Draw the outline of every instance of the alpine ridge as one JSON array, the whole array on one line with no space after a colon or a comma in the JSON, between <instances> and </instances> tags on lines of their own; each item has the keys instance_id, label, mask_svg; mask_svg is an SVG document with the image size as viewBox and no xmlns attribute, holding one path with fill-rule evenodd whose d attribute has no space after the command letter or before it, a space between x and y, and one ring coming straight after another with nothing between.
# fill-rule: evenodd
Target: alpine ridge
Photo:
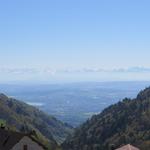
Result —
<instances>
[{"instance_id":1,"label":"alpine ridge","mask_svg":"<svg viewBox=\"0 0 150 150\"><path fill-rule=\"evenodd\" d=\"M7 127L13 130L24 132L30 132L35 131L39 138L43 139L43 141L47 141L46 143L50 144L51 145L56 145L62 143L67 136L72 133L72 127L64 123L63 123L52 116L48 115L36 108L25 103L19 101L13 98L10 98L3 94L0 94L0 118L1 122L5 123Z\"/></svg>"},{"instance_id":2,"label":"alpine ridge","mask_svg":"<svg viewBox=\"0 0 150 150\"><path fill-rule=\"evenodd\" d=\"M78 128L76 130L72 137L69 137L62 145L63 149L66 150L110 150L112 146L116 148L120 147L122 145L130 143L136 146L142 150L149 150L150 148L150 88L146 88L146 89L140 92L135 99L132 99L126 98L116 104L112 105L105 109L99 114L94 116Z\"/></svg>"}]
</instances>

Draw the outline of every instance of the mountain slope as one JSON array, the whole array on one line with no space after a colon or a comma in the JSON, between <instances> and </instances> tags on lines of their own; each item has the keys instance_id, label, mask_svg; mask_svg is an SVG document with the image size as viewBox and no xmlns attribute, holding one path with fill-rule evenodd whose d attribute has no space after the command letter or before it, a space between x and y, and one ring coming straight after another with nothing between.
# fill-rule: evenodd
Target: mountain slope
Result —
<instances>
[{"instance_id":1,"label":"mountain slope","mask_svg":"<svg viewBox=\"0 0 150 150\"><path fill-rule=\"evenodd\" d=\"M8 127L9 126L11 128L15 128L15 130L23 131L25 132L29 131L34 130L40 135L44 137L54 143L55 143L56 140L59 144L60 143L72 132L72 128L69 126L59 121L53 117L46 114L34 107L26 104L17 100L10 98L9 98L3 94L0 94L0 119L5 120Z\"/></svg>"},{"instance_id":2,"label":"mountain slope","mask_svg":"<svg viewBox=\"0 0 150 150\"><path fill-rule=\"evenodd\" d=\"M64 149L65 150L109 150L111 146L118 147L123 144L127 144L130 143L142 149L140 150L149 150L150 146L150 88L148 88L143 91L141 91L136 98L132 100L127 98L126 97L123 101L111 106L107 108L101 113L98 115L93 116L93 117L76 130L73 136L68 138L62 145Z\"/></svg>"}]
</instances>

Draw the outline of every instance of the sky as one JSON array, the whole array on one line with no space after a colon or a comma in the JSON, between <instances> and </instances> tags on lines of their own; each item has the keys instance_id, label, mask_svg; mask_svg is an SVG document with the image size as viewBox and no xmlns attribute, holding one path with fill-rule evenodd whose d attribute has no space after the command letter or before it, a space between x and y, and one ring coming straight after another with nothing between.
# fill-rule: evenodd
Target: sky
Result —
<instances>
[{"instance_id":1,"label":"sky","mask_svg":"<svg viewBox=\"0 0 150 150\"><path fill-rule=\"evenodd\" d=\"M12 0L0 0L0 81L34 81L32 80L50 82L61 81L85 81L94 80L98 81L121 80L150 80L150 57L150 18L150 1L146 0Z\"/></svg>"}]
</instances>

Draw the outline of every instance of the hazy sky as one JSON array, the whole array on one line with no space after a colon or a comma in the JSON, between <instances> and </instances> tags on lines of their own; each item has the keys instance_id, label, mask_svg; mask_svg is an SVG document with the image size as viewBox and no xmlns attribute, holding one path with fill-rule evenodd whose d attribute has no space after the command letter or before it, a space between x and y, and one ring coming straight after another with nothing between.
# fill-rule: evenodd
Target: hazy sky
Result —
<instances>
[{"instance_id":1,"label":"hazy sky","mask_svg":"<svg viewBox=\"0 0 150 150\"><path fill-rule=\"evenodd\" d=\"M8 80L12 77L15 79L29 79L37 77L37 79L44 78L49 79L43 75L43 74L49 72L46 70L51 69L51 74L54 75L56 70L64 70L68 69L75 70L79 70L85 68L99 68L111 70L113 69L126 68L137 66L149 68L150 66L150 0L0 0L0 67L1 71L0 76L1 80ZM17 75L23 73L27 69L31 69L24 75ZM37 73L42 69L42 75L38 76ZM15 75L11 76L11 72L16 73ZM109 79L111 79L111 75L107 74ZM33 67L39 70L34 70L32 71ZM143 76L138 79L144 79L144 76ZM116 78L121 77L117 74ZM22 72L17 73L18 70ZM74 79L72 75L72 80ZM130 79L132 80L132 75Z\"/></svg>"}]
</instances>

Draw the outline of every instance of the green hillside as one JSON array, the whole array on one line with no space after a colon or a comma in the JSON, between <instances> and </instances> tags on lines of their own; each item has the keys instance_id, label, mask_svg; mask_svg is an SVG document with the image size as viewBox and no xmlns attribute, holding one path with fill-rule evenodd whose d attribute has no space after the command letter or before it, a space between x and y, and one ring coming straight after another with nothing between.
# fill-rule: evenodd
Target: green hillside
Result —
<instances>
[{"instance_id":1,"label":"green hillside","mask_svg":"<svg viewBox=\"0 0 150 150\"><path fill-rule=\"evenodd\" d=\"M131 100L131 99L126 98L120 102L107 108L99 114L94 116L89 120L85 122L82 126L77 129L76 130L73 136L68 138L62 145L64 149L65 150L109 150L112 146L112 145L117 148L118 147L124 144L128 144L129 143L134 145L138 147L142 150L149 150L150 148L150 88L148 88L143 91L142 91L138 94L137 98Z\"/></svg>"},{"instance_id":2,"label":"green hillside","mask_svg":"<svg viewBox=\"0 0 150 150\"><path fill-rule=\"evenodd\" d=\"M14 98L9 98L5 95L4 94L0 94L0 122L4 122L5 123L7 127L11 128L12 130L16 130L24 132L29 132L33 130L35 130L38 138L43 139L43 142L47 143L51 143L48 145L56 145L56 141L59 144L64 141L65 138L71 133L72 133L72 128L53 117L46 114L34 107L26 104L17 100L13 99Z\"/></svg>"}]
</instances>

